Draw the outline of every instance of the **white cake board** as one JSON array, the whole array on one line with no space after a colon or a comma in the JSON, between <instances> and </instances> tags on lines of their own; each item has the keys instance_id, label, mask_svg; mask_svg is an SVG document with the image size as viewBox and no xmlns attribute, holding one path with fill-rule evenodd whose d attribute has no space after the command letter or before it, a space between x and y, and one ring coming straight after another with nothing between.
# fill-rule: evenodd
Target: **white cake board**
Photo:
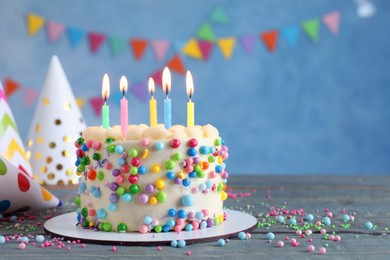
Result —
<instances>
[{"instance_id":1,"label":"white cake board","mask_svg":"<svg viewBox=\"0 0 390 260\"><path fill-rule=\"evenodd\" d=\"M77 226L76 213L73 212L57 216L48 220L44 224L44 229L46 233L55 236L60 236L71 240L80 239L82 242L104 244L127 245L136 245L149 246L170 244L172 240L178 240L183 239L188 244L216 241L220 238L231 238L236 237L239 232L252 230L257 224L257 219L249 214L232 210L225 210L227 218L221 225L194 231L170 232L153 233L142 234L138 232L121 233L115 232L106 232L87 229Z\"/></svg>"}]
</instances>

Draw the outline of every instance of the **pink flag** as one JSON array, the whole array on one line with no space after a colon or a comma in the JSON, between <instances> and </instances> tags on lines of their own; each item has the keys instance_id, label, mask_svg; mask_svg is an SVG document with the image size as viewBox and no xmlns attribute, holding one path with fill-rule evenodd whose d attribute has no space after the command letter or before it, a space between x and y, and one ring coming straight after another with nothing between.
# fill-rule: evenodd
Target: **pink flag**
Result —
<instances>
[{"instance_id":1,"label":"pink flag","mask_svg":"<svg viewBox=\"0 0 390 260\"><path fill-rule=\"evenodd\" d=\"M330 31L330 32L334 34L338 34L339 30L339 25L340 15L339 11L335 11L333 12L332 12L323 16L322 19L323 22Z\"/></svg>"},{"instance_id":2,"label":"pink flag","mask_svg":"<svg viewBox=\"0 0 390 260\"><path fill-rule=\"evenodd\" d=\"M152 48L157 60L159 61L163 59L166 53L169 48L170 42L166 40L154 40L156 41L152 41Z\"/></svg>"},{"instance_id":3,"label":"pink flag","mask_svg":"<svg viewBox=\"0 0 390 260\"><path fill-rule=\"evenodd\" d=\"M202 52L203 60L208 60L210 56L213 46L213 42L205 40L198 40L198 45L201 52Z\"/></svg>"},{"instance_id":4,"label":"pink flag","mask_svg":"<svg viewBox=\"0 0 390 260\"><path fill-rule=\"evenodd\" d=\"M88 34L89 41L90 45L90 48L92 53L96 53L105 39L106 38L105 35L99 33L91 32L89 33Z\"/></svg>"},{"instance_id":5,"label":"pink flag","mask_svg":"<svg viewBox=\"0 0 390 260\"><path fill-rule=\"evenodd\" d=\"M161 69L159 70L158 70L151 74L150 77L152 77L155 83L158 87L162 88L162 74L163 70Z\"/></svg>"},{"instance_id":6,"label":"pink flag","mask_svg":"<svg viewBox=\"0 0 390 260\"><path fill-rule=\"evenodd\" d=\"M25 87L24 90L24 103L26 107L30 107L35 101L38 97L38 92L36 90L29 88Z\"/></svg>"},{"instance_id":7,"label":"pink flag","mask_svg":"<svg viewBox=\"0 0 390 260\"><path fill-rule=\"evenodd\" d=\"M100 116L101 114L101 110L103 103L103 101L101 97L99 96L91 98L90 99L89 101L92 108L96 116Z\"/></svg>"},{"instance_id":8,"label":"pink flag","mask_svg":"<svg viewBox=\"0 0 390 260\"><path fill-rule=\"evenodd\" d=\"M50 21L49 22L48 20L46 30L47 28L47 33L48 41L51 43L55 42L62 34L64 32L65 26L62 24L56 22Z\"/></svg>"}]
</instances>

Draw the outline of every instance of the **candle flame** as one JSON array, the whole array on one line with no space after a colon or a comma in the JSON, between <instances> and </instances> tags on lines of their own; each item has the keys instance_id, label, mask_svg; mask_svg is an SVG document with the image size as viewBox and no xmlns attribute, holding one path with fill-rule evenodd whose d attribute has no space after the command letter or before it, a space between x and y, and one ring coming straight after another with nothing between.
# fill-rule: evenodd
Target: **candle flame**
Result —
<instances>
[{"instance_id":1,"label":"candle flame","mask_svg":"<svg viewBox=\"0 0 390 260\"><path fill-rule=\"evenodd\" d=\"M104 100L105 101L109 98L110 92L110 85L109 78L107 74L104 74L102 82L102 97Z\"/></svg>"},{"instance_id":2,"label":"candle flame","mask_svg":"<svg viewBox=\"0 0 390 260\"><path fill-rule=\"evenodd\" d=\"M163 89L167 96L170 91L171 87L171 76L170 71L168 67L165 67L163 71L162 80L163 85Z\"/></svg>"},{"instance_id":3,"label":"candle flame","mask_svg":"<svg viewBox=\"0 0 390 260\"><path fill-rule=\"evenodd\" d=\"M186 76L186 86L187 94L189 97L191 101L194 91L193 79L191 74L190 71L187 71Z\"/></svg>"},{"instance_id":4,"label":"candle flame","mask_svg":"<svg viewBox=\"0 0 390 260\"><path fill-rule=\"evenodd\" d=\"M148 89L150 93L152 96L154 95L155 87L153 78L150 77L148 83Z\"/></svg>"},{"instance_id":5,"label":"candle flame","mask_svg":"<svg viewBox=\"0 0 390 260\"><path fill-rule=\"evenodd\" d=\"M120 91L124 94L126 91L127 93L128 86L128 82L126 77L124 76L123 75L120 79Z\"/></svg>"}]
</instances>

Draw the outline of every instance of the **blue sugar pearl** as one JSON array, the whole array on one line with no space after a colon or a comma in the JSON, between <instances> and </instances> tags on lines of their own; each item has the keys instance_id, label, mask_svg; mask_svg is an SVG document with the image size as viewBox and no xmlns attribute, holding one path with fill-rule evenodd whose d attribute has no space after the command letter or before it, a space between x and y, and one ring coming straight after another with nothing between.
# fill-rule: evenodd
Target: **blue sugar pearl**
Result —
<instances>
[{"instance_id":1,"label":"blue sugar pearl","mask_svg":"<svg viewBox=\"0 0 390 260\"><path fill-rule=\"evenodd\" d=\"M221 143L223 145L225 145L225 140L222 140Z\"/></svg>"},{"instance_id":2,"label":"blue sugar pearl","mask_svg":"<svg viewBox=\"0 0 390 260\"><path fill-rule=\"evenodd\" d=\"M149 216L145 216L143 221L145 225L149 225L152 224L152 220L153 221L151 217Z\"/></svg>"},{"instance_id":3,"label":"blue sugar pearl","mask_svg":"<svg viewBox=\"0 0 390 260\"><path fill-rule=\"evenodd\" d=\"M324 217L322 221L323 221L323 222L326 226L330 226L331 224L331 219L328 217Z\"/></svg>"},{"instance_id":4,"label":"blue sugar pearl","mask_svg":"<svg viewBox=\"0 0 390 260\"><path fill-rule=\"evenodd\" d=\"M266 235L266 238L269 240L273 240L275 237L274 233L270 232L269 231Z\"/></svg>"},{"instance_id":5,"label":"blue sugar pearl","mask_svg":"<svg viewBox=\"0 0 390 260\"><path fill-rule=\"evenodd\" d=\"M95 189L92 193L93 197L96 198L100 198L101 197L101 193L99 189Z\"/></svg>"},{"instance_id":6,"label":"blue sugar pearl","mask_svg":"<svg viewBox=\"0 0 390 260\"><path fill-rule=\"evenodd\" d=\"M277 221L279 223L283 223L284 221L284 217L282 216L278 216Z\"/></svg>"},{"instance_id":7,"label":"blue sugar pearl","mask_svg":"<svg viewBox=\"0 0 390 260\"><path fill-rule=\"evenodd\" d=\"M191 224L187 224L185 228L187 232L188 231L192 231L193 227L193 225Z\"/></svg>"},{"instance_id":8,"label":"blue sugar pearl","mask_svg":"<svg viewBox=\"0 0 390 260\"><path fill-rule=\"evenodd\" d=\"M16 222L17 220L17 216L16 215L12 215L10 218L11 223L12 222Z\"/></svg>"},{"instance_id":9,"label":"blue sugar pearl","mask_svg":"<svg viewBox=\"0 0 390 260\"><path fill-rule=\"evenodd\" d=\"M88 151L90 149L86 146L85 142L81 147L81 150L86 151Z\"/></svg>"},{"instance_id":10,"label":"blue sugar pearl","mask_svg":"<svg viewBox=\"0 0 390 260\"><path fill-rule=\"evenodd\" d=\"M170 171L166 173L167 178L171 180L173 180L175 178L175 174L172 172Z\"/></svg>"},{"instance_id":11,"label":"blue sugar pearl","mask_svg":"<svg viewBox=\"0 0 390 260\"><path fill-rule=\"evenodd\" d=\"M107 217L107 213L104 209L100 209L97 211L97 215L98 219L105 219Z\"/></svg>"},{"instance_id":12,"label":"blue sugar pearl","mask_svg":"<svg viewBox=\"0 0 390 260\"><path fill-rule=\"evenodd\" d=\"M183 248L187 245L186 244L185 240L178 240L177 245L179 248Z\"/></svg>"},{"instance_id":13,"label":"blue sugar pearl","mask_svg":"<svg viewBox=\"0 0 390 260\"><path fill-rule=\"evenodd\" d=\"M175 220L171 219L169 221L168 219L167 225L171 228L173 228L175 225Z\"/></svg>"},{"instance_id":14,"label":"blue sugar pearl","mask_svg":"<svg viewBox=\"0 0 390 260\"><path fill-rule=\"evenodd\" d=\"M115 153L118 154L122 154L124 149L123 150L123 146L119 145L118 144L115 148Z\"/></svg>"},{"instance_id":15,"label":"blue sugar pearl","mask_svg":"<svg viewBox=\"0 0 390 260\"><path fill-rule=\"evenodd\" d=\"M185 179L184 178L182 182L183 186L188 187L190 185L191 181L190 179L186 178Z\"/></svg>"},{"instance_id":16,"label":"blue sugar pearl","mask_svg":"<svg viewBox=\"0 0 390 260\"><path fill-rule=\"evenodd\" d=\"M187 155L192 157L196 155L197 153L196 149L194 148L189 148L187 151Z\"/></svg>"},{"instance_id":17,"label":"blue sugar pearl","mask_svg":"<svg viewBox=\"0 0 390 260\"><path fill-rule=\"evenodd\" d=\"M176 248L178 244L177 240L172 240L171 243L171 247L172 247Z\"/></svg>"},{"instance_id":18,"label":"blue sugar pearl","mask_svg":"<svg viewBox=\"0 0 390 260\"><path fill-rule=\"evenodd\" d=\"M122 158L118 158L117 163L119 166L123 166L126 162L124 158L120 157Z\"/></svg>"},{"instance_id":19,"label":"blue sugar pearl","mask_svg":"<svg viewBox=\"0 0 390 260\"><path fill-rule=\"evenodd\" d=\"M201 183L199 186L199 190L202 191L206 190L207 188L206 184L205 183Z\"/></svg>"},{"instance_id":20,"label":"blue sugar pearl","mask_svg":"<svg viewBox=\"0 0 390 260\"><path fill-rule=\"evenodd\" d=\"M77 158L76 162L75 160L75 166L78 166L80 163L80 158Z\"/></svg>"},{"instance_id":21,"label":"blue sugar pearl","mask_svg":"<svg viewBox=\"0 0 390 260\"><path fill-rule=\"evenodd\" d=\"M215 151L215 147L211 146L209 148L209 152L210 154L214 154L216 150Z\"/></svg>"},{"instance_id":22,"label":"blue sugar pearl","mask_svg":"<svg viewBox=\"0 0 390 260\"><path fill-rule=\"evenodd\" d=\"M195 171L193 171L189 173L189 177L192 178L198 177L197 176L197 175Z\"/></svg>"},{"instance_id":23,"label":"blue sugar pearl","mask_svg":"<svg viewBox=\"0 0 390 260\"><path fill-rule=\"evenodd\" d=\"M162 227L162 231L165 232L169 232L170 228L170 226L166 224L167 225L163 225Z\"/></svg>"},{"instance_id":24,"label":"blue sugar pearl","mask_svg":"<svg viewBox=\"0 0 390 260\"><path fill-rule=\"evenodd\" d=\"M131 202L132 198L132 195L128 193L126 193L121 196L123 197L121 197L124 202L127 203Z\"/></svg>"},{"instance_id":25,"label":"blue sugar pearl","mask_svg":"<svg viewBox=\"0 0 390 260\"><path fill-rule=\"evenodd\" d=\"M238 233L238 237L241 241L242 240L246 239L246 234L244 232L240 232Z\"/></svg>"},{"instance_id":26,"label":"blue sugar pearl","mask_svg":"<svg viewBox=\"0 0 390 260\"><path fill-rule=\"evenodd\" d=\"M187 215L186 211L184 210L180 210L177 212L178 218L185 218Z\"/></svg>"},{"instance_id":27,"label":"blue sugar pearl","mask_svg":"<svg viewBox=\"0 0 390 260\"><path fill-rule=\"evenodd\" d=\"M348 222L350 220L350 216L348 214L344 214L343 216L343 220L344 222Z\"/></svg>"},{"instance_id":28,"label":"blue sugar pearl","mask_svg":"<svg viewBox=\"0 0 390 260\"><path fill-rule=\"evenodd\" d=\"M90 194L91 193L95 190L96 190L96 187L92 185L89 189Z\"/></svg>"},{"instance_id":29,"label":"blue sugar pearl","mask_svg":"<svg viewBox=\"0 0 390 260\"><path fill-rule=\"evenodd\" d=\"M142 175L146 173L147 171L146 167L144 166L140 166L138 169L138 173Z\"/></svg>"},{"instance_id":30,"label":"blue sugar pearl","mask_svg":"<svg viewBox=\"0 0 390 260\"><path fill-rule=\"evenodd\" d=\"M224 163L221 164L222 169L226 169L226 164Z\"/></svg>"},{"instance_id":31,"label":"blue sugar pearl","mask_svg":"<svg viewBox=\"0 0 390 260\"><path fill-rule=\"evenodd\" d=\"M171 208L168 210L168 215L171 217L175 217L177 213L175 209Z\"/></svg>"},{"instance_id":32,"label":"blue sugar pearl","mask_svg":"<svg viewBox=\"0 0 390 260\"><path fill-rule=\"evenodd\" d=\"M202 154L208 154L209 152L209 148L206 146L202 146L199 148L199 152Z\"/></svg>"},{"instance_id":33,"label":"blue sugar pearl","mask_svg":"<svg viewBox=\"0 0 390 260\"><path fill-rule=\"evenodd\" d=\"M38 235L35 237L35 241L39 243L45 242L44 241L45 239L43 235Z\"/></svg>"},{"instance_id":34,"label":"blue sugar pearl","mask_svg":"<svg viewBox=\"0 0 390 260\"><path fill-rule=\"evenodd\" d=\"M217 241L217 245L220 246L224 246L225 244L225 240L224 239L220 239Z\"/></svg>"},{"instance_id":35,"label":"blue sugar pearl","mask_svg":"<svg viewBox=\"0 0 390 260\"><path fill-rule=\"evenodd\" d=\"M310 222L314 220L314 216L312 214L308 214L305 216L305 220Z\"/></svg>"},{"instance_id":36,"label":"blue sugar pearl","mask_svg":"<svg viewBox=\"0 0 390 260\"><path fill-rule=\"evenodd\" d=\"M156 150L160 150L164 149L164 144L161 142L157 142L155 145Z\"/></svg>"},{"instance_id":37,"label":"blue sugar pearl","mask_svg":"<svg viewBox=\"0 0 390 260\"><path fill-rule=\"evenodd\" d=\"M197 211L195 217L200 220L202 220L204 217L204 213L202 211L198 211L198 213Z\"/></svg>"},{"instance_id":38,"label":"blue sugar pearl","mask_svg":"<svg viewBox=\"0 0 390 260\"><path fill-rule=\"evenodd\" d=\"M4 244L6 240L5 237L0 235L0 244Z\"/></svg>"},{"instance_id":39,"label":"blue sugar pearl","mask_svg":"<svg viewBox=\"0 0 390 260\"><path fill-rule=\"evenodd\" d=\"M81 214L79 213L77 213L77 220L79 224L81 220Z\"/></svg>"},{"instance_id":40,"label":"blue sugar pearl","mask_svg":"<svg viewBox=\"0 0 390 260\"><path fill-rule=\"evenodd\" d=\"M181 199L182 205L188 207L192 206L194 203L194 197L192 195L188 194L184 195Z\"/></svg>"},{"instance_id":41,"label":"blue sugar pearl","mask_svg":"<svg viewBox=\"0 0 390 260\"><path fill-rule=\"evenodd\" d=\"M223 169L222 168L220 165L216 165L215 168L215 172L217 173L221 173Z\"/></svg>"},{"instance_id":42,"label":"blue sugar pearl","mask_svg":"<svg viewBox=\"0 0 390 260\"><path fill-rule=\"evenodd\" d=\"M207 221L204 220L202 221L200 227L201 225L201 229L203 229L207 227Z\"/></svg>"},{"instance_id":43,"label":"blue sugar pearl","mask_svg":"<svg viewBox=\"0 0 390 260\"><path fill-rule=\"evenodd\" d=\"M371 230L373 227L373 226L372 222L366 222L364 225L367 230Z\"/></svg>"},{"instance_id":44,"label":"blue sugar pearl","mask_svg":"<svg viewBox=\"0 0 390 260\"><path fill-rule=\"evenodd\" d=\"M213 182L211 180L207 180L205 184L208 189L211 189L213 185Z\"/></svg>"},{"instance_id":45,"label":"blue sugar pearl","mask_svg":"<svg viewBox=\"0 0 390 260\"><path fill-rule=\"evenodd\" d=\"M108 207L109 210L112 211L116 211L116 204L110 204Z\"/></svg>"},{"instance_id":46,"label":"blue sugar pearl","mask_svg":"<svg viewBox=\"0 0 390 260\"><path fill-rule=\"evenodd\" d=\"M21 242L24 243L29 241L28 237L24 236L21 238Z\"/></svg>"},{"instance_id":47,"label":"blue sugar pearl","mask_svg":"<svg viewBox=\"0 0 390 260\"><path fill-rule=\"evenodd\" d=\"M289 224L294 225L297 223L296 219L294 218L290 218L289 220Z\"/></svg>"},{"instance_id":48,"label":"blue sugar pearl","mask_svg":"<svg viewBox=\"0 0 390 260\"><path fill-rule=\"evenodd\" d=\"M86 190L86 184L83 182L81 182L79 186L79 192L82 193Z\"/></svg>"}]
</instances>

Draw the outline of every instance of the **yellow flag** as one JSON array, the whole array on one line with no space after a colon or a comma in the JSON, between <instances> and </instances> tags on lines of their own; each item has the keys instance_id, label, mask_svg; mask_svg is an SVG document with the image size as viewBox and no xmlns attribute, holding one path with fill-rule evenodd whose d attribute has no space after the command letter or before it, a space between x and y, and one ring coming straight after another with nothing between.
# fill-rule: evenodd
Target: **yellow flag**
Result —
<instances>
[{"instance_id":1,"label":"yellow flag","mask_svg":"<svg viewBox=\"0 0 390 260\"><path fill-rule=\"evenodd\" d=\"M183 53L190 57L201 60L203 58L202 55L201 51L196 40L197 39L190 39L187 44L186 44L182 50Z\"/></svg>"},{"instance_id":2,"label":"yellow flag","mask_svg":"<svg viewBox=\"0 0 390 260\"><path fill-rule=\"evenodd\" d=\"M228 38L221 38L217 40L217 43L225 59L230 59L232 55L236 40L234 37L230 37Z\"/></svg>"},{"instance_id":3,"label":"yellow flag","mask_svg":"<svg viewBox=\"0 0 390 260\"><path fill-rule=\"evenodd\" d=\"M76 98L76 102L79 108L82 109L84 105L85 101L84 98L78 97Z\"/></svg>"},{"instance_id":4,"label":"yellow flag","mask_svg":"<svg viewBox=\"0 0 390 260\"><path fill-rule=\"evenodd\" d=\"M27 15L27 23L28 33L30 36L34 36L41 28L44 25L45 21L43 17L30 13L28 14Z\"/></svg>"}]
</instances>

